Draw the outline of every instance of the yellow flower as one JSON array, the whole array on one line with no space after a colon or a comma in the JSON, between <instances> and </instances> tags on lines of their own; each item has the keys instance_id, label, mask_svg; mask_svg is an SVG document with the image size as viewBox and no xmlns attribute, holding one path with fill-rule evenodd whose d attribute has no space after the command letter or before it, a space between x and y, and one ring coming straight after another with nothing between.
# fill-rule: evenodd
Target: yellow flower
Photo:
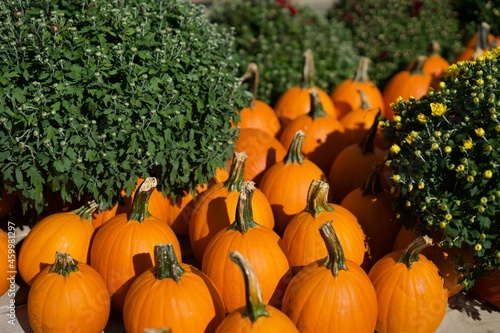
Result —
<instances>
[{"instance_id":1,"label":"yellow flower","mask_svg":"<svg viewBox=\"0 0 500 333\"><path fill-rule=\"evenodd\" d=\"M411 145L413 141L414 137L410 136L412 135L407 135L409 136L406 136L405 141L409 144Z\"/></svg>"},{"instance_id":2,"label":"yellow flower","mask_svg":"<svg viewBox=\"0 0 500 333\"><path fill-rule=\"evenodd\" d=\"M448 154L451 153L452 149L450 146L446 146L444 149L444 152Z\"/></svg>"},{"instance_id":3,"label":"yellow flower","mask_svg":"<svg viewBox=\"0 0 500 333\"><path fill-rule=\"evenodd\" d=\"M414 131L411 131L409 135L413 138L419 137L418 136L418 132Z\"/></svg>"},{"instance_id":4,"label":"yellow flower","mask_svg":"<svg viewBox=\"0 0 500 333\"><path fill-rule=\"evenodd\" d=\"M485 134L485 130L482 128L479 128L475 129L475 132L478 137L483 137Z\"/></svg>"},{"instance_id":5,"label":"yellow flower","mask_svg":"<svg viewBox=\"0 0 500 333\"><path fill-rule=\"evenodd\" d=\"M394 154L398 154L401 150L401 149L397 144L393 144L390 148L390 152Z\"/></svg>"},{"instance_id":6,"label":"yellow flower","mask_svg":"<svg viewBox=\"0 0 500 333\"><path fill-rule=\"evenodd\" d=\"M447 106L441 103L431 103L430 106L432 115L437 117L444 116L442 115L448 111Z\"/></svg>"},{"instance_id":7,"label":"yellow flower","mask_svg":"<svg viewBox=\"0 0 500 333\"><path fill-rule=\"evenodd\" d=\"M456 78L460 73L460 70L457 64L452 64L445 70L444 75L452 79Z\"/></svg>"},{"instance_id":8,"label":"yellow flower","mask_svg":"<svg viewBox=\"0 0 500 333\"><path fill-rule=\"evenodd\" d=\"M397 103L401 103L405 101L404 100L400 95L396 100Z\"/></svg>"},{"instance_id":9,"label":"yellow flower","mask_svg":"<svg viewBox=\"0 0 500 333\"><path fill-rule=\"evenodd\" d=\"M394 121L397 122L401 122L402 120L401 116L397 115L394 116Z\"/></svg>"},{"instance_id":10,"label":"yellow flower","mask_svg":"<svg viewBox=\"0 0 500 333\"><path fill-rule=\"evenodd\" d=\"M421 123L426 123L427 119L427 118L423 113L422 115L421 113L417 115L417 120Z\"/></svg>"},{"instance_id":11,"label":"yellow flower","mask_svg":"<svg viewBox=\"0 0 500 333\"><path fill-rule=\"evenodd\" d=\"M418 186L419 189L423 189L425 187L425 183L423 181L419 181Z\"/></svg>"},{"instance_id":12,"label":"yellow flower","mask_svg":"<svg viewBox=\"0 0 500 333\"><path fill-rule=\"evenodd\" d=\"M493 172L490 170L486 170L484 173L484 177L488 179L491 179L493 176Z\"/></svg>"},{"instance_id":13,"label":"yellow flower","mask_svg":"<svg viewBox=\"0 0 500 333\"><path fill-rule=\"evenodd\" d=\"M474 249L477 251L481 251L482 249L482 245L478 243L478 244L475 245Z\"/></svg>"},{"instance_id":14,"label":"yellow flower","mask_svg":"<svg viewBox=\"0 0 500 333\"><path fill-rule=\"evenodd\" d=\"M474 144L472 139L470 138L466 140L463 140L463 147L468 150L473 148Z\"/></svg>"}]
</instances>

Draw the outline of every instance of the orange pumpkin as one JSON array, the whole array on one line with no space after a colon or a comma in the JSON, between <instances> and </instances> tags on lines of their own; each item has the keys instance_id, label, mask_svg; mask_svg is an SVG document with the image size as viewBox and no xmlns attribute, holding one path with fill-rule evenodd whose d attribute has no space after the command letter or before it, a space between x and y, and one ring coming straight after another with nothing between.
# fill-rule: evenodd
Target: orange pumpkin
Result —
<instances>
[{"instance_id":1,"label":"orange pumpkin","mask_svg":"<svg viewBox=\"0 0 500 333\"><path fill-rule=\"evenodd\" d=\"M206 275L191 265L178 262L172 243L159 244L154 247L155 266L146 271L135 279L126 296L123 312L123 319L125 331L129 333L143 333L146 328L167 326L175 332L214 332L225 316L224 305L216 288ZM189 309L184 311L178 309Z\"/></svg>"},{"instance_id":2,"label":"orange pumpkin","mask_svg":"<svg viewBox=\"0 0 500 333\"><path fill-rule=\"evenodd\" d=\"M294 274L310 263L323 258L328 254L324 241L319 232L319 227L328 221L332 220L345 253L345 257L358 265L362 264L364 259L366 250L365 241L365 236L361 227L356 218L350 211L339 205L328 203L328 197L329 187L328 183L318 180L313 180L310 185L307 195L306 205L304 209L293 217L288 224L283 235L283 240L286 246Z\"/></svg>"},{"instance_id":3,"label":"orange pumpkin","mask_svg":"<svg viewBox=\"0 0 500 333\"><path fill-rule=\"evenodd\" d=\"M57 251L67 253L71 253L73 258L78 261L83 263L87 263L91 239L94 232L94 229L91 223L91 216L97 207L96 202L91 202L75 210L67 212L54 213L45 217L35 224L23 241L19 252L18 263L19 272L22 278L27 284L31 286L38 275L43 269L54 262L54 253Z\"/></svg>"},{"instance_id":4,"label":"orange pumpkin","mask_svg":"<svg viewBox=\"0 0 500 333\"><path fill-rule=\"evenodd\" d=\"M231 166L229 178L223 183L218 183L210 187L197 198L194 204L189 223L189 236L192 250L195 258L201 264L206 247L216 233L230 225L233 221L240 192L241 187L244 181L244 175L247 156L244 152L235 152L233 155L233 161ZM275 221L270 203L265 195L257 188L254 197L254 214L259 223L272 229L275 225Z\"/></svg>"},{"instance_id":5,"label":"orange pumpkin","mask_svg":"<svg viewBox=\"0 0 500 333\"><path fill-rule=\"evenodd\" d=\"M326 258L315 261L304 267L290 282L286 290L283 301L282 310L296 325L300 332L357 332L373 333L377 320L377 297L373 285L365 272L355 263L349 260L344 256L343 247L336 234L334 227L336 221L331 220L320 226L320 234L328 250Z\"/></svg>"},{"instance_id":6,"label":"orange pumpkin","mask_svg":"<svg viewBox=\"0 0 500 333\"><path fill-rule=\"evenodd\" d=\"M291 270L287 253L282 239L270 228L260 225L257 219L254 220L252 199L254 195L255 189L253 182L248 181L243 184L240 192L234 222L229 226L218 232L210 241L203 256L202 265L202 271L212 280L219 291L228 313L232 312L245 305L245 290L243 282L235 278L238 268L231 263L228 255L230 251L238 251L250 261L261 284L263 302L279 308L286 285L291 277Z\"/></svg>"},{"instance_id":7,"label":"orange pumpkin","mask_svg":"<svg viewBox=\"0 0 500 333\"><path fill-rule=\"evenodd\" d=\"M0 296L4 295L9 289L10 289L11 285L15 286L15 274L17 266L16 262L15 243L14 244L15 238L9 237L14 235L12 230L9 235L5 232L0 230L0 255L2 259L0 261Z\"/></svg>"},{"instance_id":8,"label":"orange pumpkin","mask_svg":"<svg viewBox=\"0 0 500 333\"><path fill-rule=\"evenodd\" d=\"M242 254L237 251L231 251L229 254L230 259L238 265L243 273L244 277L245 291L245 305L229 313L217 329L215 333L232 333L236 332L243 333L297 333L299 332L291 320L282 312L278 309L265 303L263 299L258 277L252 267L252 265Z\"/></svg>"},{"instance_id":9,"label":"orange pumpkin","mask_svg":"<svg viewBox=\"0 0 500 333\"><path fill-rule=\"evenodd\" d=\"M436 41L432 41L429 48L429 55L422 68L422 72L430 74L433 77L431 85L433 89L437 91L440 89L439 85L440 79L444 71L451 65L448 60L441 56L440 51L440 44ZM414 66L415 59L409 63L407 68L410 69Z\"/></svg>"},{"instance_id":10,"label":"orange pumpkin","mask_svg":"<svg viewBox=\"0 0 500 333\"><path fill-rule=\"evenodd\" d=\"M180 244L174 232L165 222L151 215L148 208L149 199L157 184L156 178L148 177L141 184L135 194L132 208L128 214L124 213L117 214L100 227L96 232L92 244L90 254L90 264L103 278L106 283L111 299L111 305L114 310L122 311L126 294L135 278L152 266L154 261L154 245L164 243L172 243L177 255L181 258Z\"/></svg>"},{"instance_id":11,"label":"orange pumpkin","mask_svg":"<svg viewBox=\"0 0 500 333\"><path fill-rule=\"evenodd\" d=\"M471 291L472 295L481 302L490 304L500 309L500 270L496 269L496 270L489 272L489 274L485 276L478 278L473 287Z\"/></svg>"},{"instance_id":12,"label":"orange pumpkin","mask_svg":"<svg viewBox=\"0 0 500 333\"><path fill-rule=\"evenodd\" d=\"M311 109L308 114L298 116L289 122L284 128L280 136L280 141L285 148L289 149L297 131L302 130L305 134L305 138L302 147L302 152L306 158L310 160L320 167L325 174L328 172L330 166L335 158L346 145L344 138L344 128L337 118L326 114L322 106L316 88L310 88L311 100Z\"/></svg>"},{"instance_id":13,"label":"orange pumpkin","mask_svg":"<svg viewBox=\"0 0 500 333\"><path fill-rule=\"evenodd\" d=\"M392 205L395 197L382 189L380 178L384 165L381 161L373 164L366 176L361 187L355 189L345 196L339 205L350 211L357 219L367 238L369 250L362 266L368 272L373 264L385 255L392 252L392 246L401 226L397 219L397 214Z\"/></svg>"},{"instance_id":14,"label":"orange pumpkin","mask_svg":"<svg viewBox=\"0 0 500 333\"><path fill-rule=\"evenodd\" d=\"M406 100L412 97L418 100L419 98L428 93L430 87L433 79L433 75L423 72L423 67L428 57L424 55L420 55L415 58L414 65L413 67L398 72L389 79L382 92L385 104L385 115L389 120L393 120L394 116L394 112L390 105L397 102L399 98Z\"/></svg>"},{"instance_id":15,"label":"orange pumpkin","mask_svg":"<svg viewBox=\"0 0 500 333\"><path fill-rule=\"evenodd\" d=\"M259 188L261 178L266 170L276 163L282 161L286 154L286 150L278 139L259 129L249 128L240 130L238 137L235 143L235 151L241 152L245 152L247 156L247 162L246 160L244 179L254 181ZM229 161L229 167L231 167L231 162Z\"/></svg>"},{"instance_id":16,"label":"orange pumpkin","mask_svg":"<svg viewBox=\"0 0 500 333\"><path fill-rule=\"evenodd\" d=\"M242 128L254 128L262 130L273 137L276 137L281 129L281 125L278 116L272 107L266 103L256 98L257 90L258 92L259 76L260 74L259 69L256 63L250 63L245 74L241 77L240 81L244 81L253 77L253 79L250 84L250 90L252 94L252 98L249 103L249 106L239 111L240 120L235 126Z\"/></svg>"},{"instance_id":17,"label":"orange pumpkin","mask_svg":"<svg viewBox=\"0 0 500 333\"><path fill-rule=\"evenodd\" d=\"M27 312L30 325L34 333L48 333L71 332L94 333L103 331L108 321L110 310L110 300L106 286L102 278L93 268L86 264L73 259L70 254L56 252L54 263L50 266L44 268L30 288L27 301Z\"/></svg>"},{"instance_id":18,"label":"orange pumpkin","mask_svg":"<svg viewBox=\"0 0 500 333\"><path fill-rule=\"evenodd\" d=\"M443 278L439 275L438 268L420 252L426 247L432 245L432 240L425 235L414 240L405 250L392 252L388 254L375 263L369 272L369 276L375 288L378 304L378 313L376 331L380 333L406 332L411 333L434 333L443 320L446 312L448 297L448 292L444 285Z\"/></svg>"},{"instance_id":19,"label":"orange pumpkin","mask_svg":"<svg viewBox=\"0 0 500 333\"><path fill-rule=\"evenodd\" d=\"M275 231L282 236L287 225L294 215L303 210L307 195L307 190L314 179L326 180L326 176L323 172L316 164L309 160L304 158L302 152L302 148L305 137L305 133L300 130L295 133L294 138L283 161L277 163L267 170L262 179L260 185L260 189L268 199L271 205L275 221Z\"/></svg>"},{"instance_id":20,"label":"orange pumpkin","mask_svg":"<svg viewBox=\"0 0 500 333\"><path fill-rule=\"evenodd\" d=\"M333 117L337 115L333 102L328 93L314 84L314 62L312 51L309 49L304 52L304 62L302 78L300 84L289 89L280 96L274 107L277 115L281 122L283 127L287 125L293 119L301 115L308 114L311 108L310 89L314 87L318 92L324 111L329 115Z\"/></svg>"},{"instance_id":21,"label":"orange pumpkin","mask_svg":"<svg viewBox=\"0 0 500 333\"><path fill-rule=\"evenodd\" d=\"M356 110L364 103L371 106L375 110L380 109L382 114L385 114L385 105L381 91L371 80L368 74L371 61L368 57L361 57L358 66L354 79L347 79L343 81L334 88L331 93L330 96L335 106L337 116L340 120L352 110ZM360 91L364 95L364 100L361 98Z\"/></svg>"},{"instance_id":22,"label":"orange pumpkin","mask_svg":"<svg viewBox=\"0 0 500 333\"><path fill-rule=\"evenodd\" d=\"M340 204L343 198L353 190L362 186L364 178L368 171L374 163L384 161L385 156L385 152L374 144L378 127L378 122L375 118L371 127L365 134L361 141L355 144L352 144L343 149L335 159L330 167L328 174L328 181L330 185L330 198L333 203Z\"/></svg>"}]
</instances>

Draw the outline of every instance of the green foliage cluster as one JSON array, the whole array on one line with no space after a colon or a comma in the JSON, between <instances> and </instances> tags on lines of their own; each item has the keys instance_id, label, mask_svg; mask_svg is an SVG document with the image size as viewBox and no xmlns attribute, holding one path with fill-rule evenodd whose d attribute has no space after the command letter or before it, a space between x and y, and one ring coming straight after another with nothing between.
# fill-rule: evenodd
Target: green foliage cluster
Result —
<instances>
[{"instance_id":1,"label":"green foliage cluster","mask_svg":"<svg viewBox=\"0 0 500 333\"><path fill-rule=\"evenodd\" d=\"M236 44L242 74L249 62L254 62L259 66L260 74L260 81L257 98L270 104L274 105L280 95L293 86L299 85L302 77L303 54L307 49L311 49L314 55L315 77L315 84L326 91L330 91L343 80L354 77L359 59L352 45L352 34L338 22L328 20L322 15L307 5L293 5L293 9L281 7L276 0L215 0L209 11L210 21L235 30L236 38Z\"/></svg>"},{"instance_id":2,"label":"green foliage cluster","mask_svg":"<svg viewBox=\"0 0 500 333\"><path fill-rule=\"evenodd\" d=\"M429 46L433 40L439 43L442 56L452 62L462 49L462 36L460 30L460 23L452 5L449 0L444 1L424 0L373 0L369 1L341 0L334 4L327 10L327 16L333 20L344 22L354 35L354 46L358 53L371 59L372 63L369 73L371 79L382 89L387 82L394 74L403 69L418 55L426 54Z\"/></svg>"},{"instance_id":3,"label":"green foliage cluster","mask_svg":"<svg viewBox=\"0 0 500 333\"><path fill-rule=\"evenodd\" d=\"M393 139L394 144L390 149L386 162L393 170L395 206L407 228L433 231L442 235L443 246L459 248L463 246L469 250L474 262L457 262L457 268L466 275L465 282L470 288L477 277L500 267L500 226L498 222L500 218L500 100L497 87L500 80L500 47L472 61L466 61L451 65L445 73L439 92L431 91L420 99L400 100L392 106L395 113L394 121L386 123L386 130Z\"/></svg>"},{"instance_id":4,"label":"green foliage cluster","mask_svg":"<svg viewBox=\"0 0 500 333\"><path fill-rule=\"evenodd\" d=\"M21 197L24 209L35 209L40 213L52 193L60 193L64 203L85 196L98 201L101 208L107 208L119 201L121 188L131 193L138 176L157 176L160 190L175 197L185 191L194 191L197 185L205 182L231 157L237 132L229 123L237 118L237 113L248 101L238 83L237 73L239 66L234 57L234 38L229 31L222 31L207 20L204 7L180 0L18 0L0 2L0 125L0 171L5 188Z\"/></svg>"}]
</instances>

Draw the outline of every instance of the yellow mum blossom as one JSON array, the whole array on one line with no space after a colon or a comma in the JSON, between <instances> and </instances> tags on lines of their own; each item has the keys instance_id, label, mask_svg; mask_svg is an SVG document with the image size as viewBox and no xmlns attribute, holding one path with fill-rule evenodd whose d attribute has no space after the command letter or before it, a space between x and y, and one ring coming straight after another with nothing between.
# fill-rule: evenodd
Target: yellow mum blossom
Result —
<instances>
[{"instance_id":1,"label":"yellow mum blossom","mask_svg":"<svg viewBox=\"0 0 500 333\"><path fill-rule=\"evenodd\" d=\"M452 64L445 70L444 75L452 79L456 78L460 73L460 70L457 64Z\"/></svg>"},{"instance_id":2,"label":"yellow mum blossom","mask_svg":"<svg viewBox=\"0 0 500 333\"><path fill-rule=\"evenodd\" d=\"M405 141L409 144L411 145L414 139L415 138L410 135L408 135L407 137L406 135Z\"/></svg>"},{"instance_id":3,"label":"yellow mum blossom","mask_svg":"<svg viewBox=\"0 0 500 333\"><path fill-rule=\"evenodd\" d=\"M493 172L490 170L486 170L484 173L484 177L488 179L491 179L493 176Z\"/></svg>"},{"instance_id":4,"label":"yellow mum blossom","mask_svg":"<svg viewBox=\"0 0 500 333\"><path fill-rule=\"evenodd\" d=\"M466 149L472 149L474 145L473 140L470 138L466 140L463 140L463 147Z\"/></svg>"},{"instance_id":5,"label":"yellow mum blossom","mask_svg":"<svg viewBox=\"0 0 500 333\"><path fill-rule=\"evenodd\" d=\"M478 137L483 137L485 134L485 130L482 128L479 128L475 129L475 132Z\"/></svg>"},{"instance_id":6,"label":"yellow mum blossom","mask_svg":"<svg viewBox=\"0 0 500 333\"><path fill-rule=\"evenodd\" d=\"M394 154L398 154L401 150L401 149L397 144L393 144L390 148L390 152Z\"/></svg>"},{"instance_id":7,"label":"yellow mum blossom","mask_svg":"<svg viewBox=\"0 0 500 333\"><path fill-rule=\"evenodd\" d=\"M404 98L403 100L402 96L399 96L396 100L397 103L401 103L404 102Z\"/></svg>"},{"instance_id":8,"label":"yellow mum blossom","mask_svg":"<svg viewBox=\"0 0 500 333\"><path fill-rule=\"evenodd\" d=\"M427 117L423 114L418 114L417 116L417 120L421 123L426 123L427 121Z\"/></svg>"},{"instance_id":9,"label":"yellow mum blossom","mask_svg":"<svg viewBox=\"0 0 500 333\"><path fill-rule=\"evenodd\" d=\"M448 111L447 106L441 103L432 103L430 104L431 110L431 112L433 116L439 117L441 116Z\"/></svg>"},{"instance_id":10,"label":"yellow mum blossom","mask_svg":"<svg viewBox=\"0 0 500 333\"><path fill-rule=\"evenodd\" d=\"M417 138L418 136L418 132L416 131L411 131L409 135L413 138Z\"/></svg>"}]
</instances>

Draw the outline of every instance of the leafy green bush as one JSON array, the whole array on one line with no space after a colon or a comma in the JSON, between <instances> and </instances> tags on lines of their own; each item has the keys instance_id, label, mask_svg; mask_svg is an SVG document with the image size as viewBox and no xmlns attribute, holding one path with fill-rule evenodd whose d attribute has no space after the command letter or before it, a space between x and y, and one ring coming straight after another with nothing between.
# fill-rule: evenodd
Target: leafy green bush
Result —
<instances>
[{"instance_id":1,"label":"leafy green bush","mask_svg":"<svg viewBox=\"0 0 500 333\"><path fill-rule=\"evenodd\" d=\"M133 190L137 176L154 176L158 178L159 188L166 194L179 195L183 190L195 191L196 185L206 182L232 155L237 131L229 125L248 100L238 85L237 73L238 67L234 55L234 38L229 32L221 31L207 20L203 7L183 1L139 0L20 0L0 2L0 127L0 165L4 186L21 197L24 209L33 208L40 212L53 192L60 193L65 203L85 195L99 202L101 208L107 208L120 199L120 189Z\"/></svg>"},{"instance_id":2,"label":"leafy green bush","mask_svg":"<svg viewBox=\"0 0 500 333\"><path fill-rule=\"evenodd\" d=\"M276 0L215 0L209 11L210 21L226 27L233 27L236 33L236 45L243 74L249 62L254 62L259 66L260 74L260 82L257 97L273 106L280 95L290 88L299 84L302 76L303 54L306 49L311 49L314 55L315 77L315 84L328 92L344 79L353 77L356 71L359 58L353 49L351 33L338 22L330 22L323 16L307 5L297 5L286 8L279 5Z\"/></svg>"},{"instance_id":3,"label":"leafy green bush","mask_svg":"<svg viewBox=\"0 0 500 333\"><path fill-rule=\"evenodd\" d=\"M497 86L500 79L500 47L473 61L466 61L451 65L446 72L438 93L432 91L417 101L413 99L406 101L401 99L392 106L395 113L394 121L387 123L386 130L394 141L386 162L393 170L395 200L394 204L407 228L435 232L441 235L443 245L449 247L464 247L469 250L473 261L457 263L457 268L466 275L465 282L470 288L477 277L500 266L500 195L500 126L498 90Z\"/></svg>"},{"instance_id":4,"label":"leafy green bush","mask_svg":"<svg viewBox=\"0 0 500 333\"><path fill-rule=\"evenodd\" d=\"M434 40L439 43L442 56L452 62L462 49L462 41L459 21L450 0L442 1L421 0L417 1L399 0L372 0L368 1L340 0L328 9L327 16L332 19L344 22L354 35L354 46L361 55L369 57L372 61L369 74L371 79L382 89L386 83L394 74L403 69L418 55L426 54L429 45Z\"/></svg>"}]
</instances>

